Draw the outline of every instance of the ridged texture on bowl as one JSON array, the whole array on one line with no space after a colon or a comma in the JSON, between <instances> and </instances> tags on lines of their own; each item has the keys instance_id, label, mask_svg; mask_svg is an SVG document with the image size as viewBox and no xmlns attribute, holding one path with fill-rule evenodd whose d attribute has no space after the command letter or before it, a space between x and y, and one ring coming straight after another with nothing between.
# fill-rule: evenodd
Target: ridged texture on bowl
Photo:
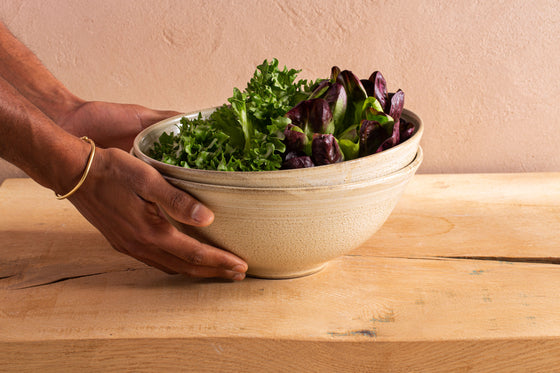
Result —
<instances>
[{"instance_id":1,"label":"ridged texture on bowl","mask_svg":"<svg viewBox=\"0 0 560 373\"><path fill-rule=\"evenodd\" d=\"M296 277L312 273L320 269L330 260L340 256L359 246L381 227L397 203L406 185L423 160L422 148L418 147L414 160L399 170L384 176L350 183L317 187L265 188L235 187L196 182L167 177L170 183L188 192L211 208L215 214L214 223L208 227L197 228L173 222L179 229L203 241L228 250L246 260L249 266L248 275L269 278L285 278Z\"/></svg>"},{"instance_id":2,"label":"ridged texture on bowl","mask_svg":"<svg viewBox=\"0 0 560 373\"><path fill-rule=\"evenodd\" d=\"M155 160L147 156L147 151L163 132L178 132L177 124L184 115L190 118L197 117L199 112L176 116L155 124L145 129L136 137L132 151L134 155L155 168L164 175L179 179L208 184L247 187L281 188L288 187L327 186L368 180L390 174L408 165L415 157L423 131L423 124L420 118L412 112L404 109L402 116L408 121L414 123L416 129L414 135L409 139L394 147L379 153L364 157L331 165L302 169L255 172L230 172L206 170L190 169L169 165ZM215 108L202 111L203 116L208 116Z\"/></svg>"}]
</instances>

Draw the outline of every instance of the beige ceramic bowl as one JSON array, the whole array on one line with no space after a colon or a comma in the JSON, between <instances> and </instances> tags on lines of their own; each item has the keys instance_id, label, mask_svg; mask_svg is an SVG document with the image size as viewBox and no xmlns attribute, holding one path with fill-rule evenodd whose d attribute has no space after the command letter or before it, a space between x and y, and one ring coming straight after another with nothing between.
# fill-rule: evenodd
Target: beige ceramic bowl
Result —
<instances>
[{"instance_id":1,"label":"beige ceramic bowl","mask_svg":"<svg viewBox=\"0 0 560 373\"><path fill-rule=\"evenodd\" d=\"M395 147L373 155L335 164L303 169L260 172L230 172L189 169L168 165L150 158L145 153L163 132L178 132L177 126L182 116L193 117L199 114L180 115L155 124L141 132L135 139L132 154L159 170L173 185L188 192L213 210L216 219L210 226L201 228L184 225L170 219L180 230L202 241L230 251L247 261L249 267L248 274L256 277L273 278L293 278L313 273L324 267L327 262L348 252L362 244L381 227L395 206L408 182L412 178L424 158L419 143L423 130L422 120L412 112L405 110L402 117L415 124L416 132L411 138ZM203 116L209 115L214 109L202 111Z\"/></svg>"},{"instance_id":2,"label":"beige ceramic bowl","mask_svg":"<svg viewBox=\"0 0 560 373\"><path fill-rule=\"evenodd\" d=\"M403 168L385 176L351 183L314 187L270 188L250 188L200 183L167 177L168 181L177 187L188 192L213 210L216 219L210 226L201 228L189 226L172 221L182 231L204 242L229 250L248 262L248 274L255 277L274 278L289 278L307 275L322 269L327 262L358 247L377 231L386 220L398 201L405 187L421 163L423 156L422 150L419 146L414 160Z\"/></svg>"},{"instance_id":3,"label":"beige ceramic bowl","mask_svg":"<svg viewBox=\"0 0 560 373\"><path fill-rule=\"evenodd\" d=\"M333 185L349 183L368 180L392 173L406 166L415 158L421 137L423 133L423 124L420 118L412 112L404 109L402 116L407 120L415 124L416 131L411 138L394 147L379 153L364 157L331 165L302 169L256 172L230 172L190 169L169 165L151 158L147 155L147 151L160 136L164 132L178 133L178 123L183 116L190 118L198 117L199 112L179 115L157 123L145 129L136 137L132 151L134 155L155 168L164 175L183 180L216 185L265 188L306 187ZM203 117L207 117L215 108L201 111Z\"/></svg>"}]
</instances>

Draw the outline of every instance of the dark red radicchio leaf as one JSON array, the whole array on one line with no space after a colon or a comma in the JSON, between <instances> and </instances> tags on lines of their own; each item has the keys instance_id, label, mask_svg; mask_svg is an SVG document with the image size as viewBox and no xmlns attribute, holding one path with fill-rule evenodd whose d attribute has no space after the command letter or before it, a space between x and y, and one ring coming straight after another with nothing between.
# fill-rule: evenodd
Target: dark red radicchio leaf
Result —
<instances>
[{"instance_id":1,"label":"dark red radicchio leaf","mask_svg":"<svg viewBox=\"0 0 560 373\"><path fill-rule=\"evenodd\" d=\"M317 86L310 95L308 99L319 98L323 97L323 96L329 87L330 87L331 83L329 80L322 80Z\"/></svg>"},{"instance_id":2,"label":"dark red radicchio leaf","mask_svg":"<svg viewBox=\"0 0 560 373\"><path fill-rule=\"evenodd\" d=\"M408 139L414 134L415 128L414 124L406 121L404 118L400 118L400 142L406 141Z\"/></svg>"},{"instance_id":3,"label":"dark red radicchio leaf","mask_svg":"<svg viewBox=\"0 0 560 373\"><path fill-rule=\"evenodd\" d=\"M359 134L359 156L361 157L369 155L376 153L382 144L390 137L387 133L386 129L382 127L380 123L376 121L363 120L360 125Z\"/></svg>"},{"instance_id":4,"label":"dark red radicchio leaf","mask_svg":"<svg viewBox=\"0 0 560 373\"><path fill-rule=\"evenodd\" d=\"M400 88L397 92L393 93L388 96L390 105L389 108L388 113L396 122L400 119L404 106L404 93Z\"/></svg>"},{"instance_id":5,"label":"dark red radicchio leaf","mask_svg":"<svg viewBox=\"0 0 560 373\"><path fill-rule=\"evenodd\" d=\"M333 82L335 83L331 83L325 94L323 98L328 104L331 112L333 123L334 121L334 127L332 132L339 131L343 125L344 118L346 114L347 106L347 95L343 85L337 82Z\"/></svg>"},{"instance_id":6,"label":"dark red radicchio leaf","mask_svg":"<svg viewBox=\"0 0 560 373\"><path fill-rule=\"evenodd\" d=\"M361 79L362 86L363 86L366 91L368 97L374 97L374 86L373 82L367 79Z\"/></svg>"},{"instance_id":7,"label":"dark red radicchio leaf","mask_svg":"<svg viewBox=\"0 0 560 373\"><path fill-rule=\"evenodd\" d=\"M314 162L317 166L322 165L331 164L343 161L343 155L337 142L333 134L315 134L313 138L312 145L312 158Z\"/></svg>"},{"instance_id":8,"label":"dark red radicchio leaf","mask_svg":"<svg viewBox=\"0 0 560 373\"><path fill-rule=\"evenodd\" d=\"M282 166L283 169L290 169L305 168L314 167L314 164L310 156L304 155L299 155L301 154L296 152L292 152L287 154Z\"/></svg>"},{"instance_id":9,"label":"dark red radicchio leaf","mask_svg":"<svg viewBox=\"0 0 560 373\"><path fill-rule=\"evenodd\" d=\"M388 98L387 84L385 79L380 71L375 71L368 79L372 84L373 88L373 92L368 95L375 97L379 102L384 111L388 113L390 102Z\"/></svg>"},{"instance_id":10,"label":"dark red radicchio leaf","mask_svg":"<svg viewBox=\"0 0 560 373\"><path fill-rule=\"evenodd\" d=\"M367 98L367 93L361 81L355 74L348 70L344 70L338 74L336 82L342 84L346 92L349 101L356 102L361 102Z\"/></svg>"},{"instance_id":11,"label":"dark red radicchio leaf","mask_svg":"<svg viewBox=\"0 0 560 373\"><path fill-rule=\"evenodd\" d=\"M329 131L329 125L331 125L333 117L330 107L328 103L325 99L313 99L308 101L309 104L308 109L308 124L311 129L313 133L319 133L323 134Z\"/></svg>"},{"instance_id":12,"label":"dark red radicchio leaf","mask_svg":"<svg viewBox=\"0 0 560 373\"><path fill-rule=\"evenodd\" d=\"M330 77L331 82L336 82L338 78L338 77L341 72L340 68L337 66L333 66L331 69L331 79Z\"/></svg>"},{"instance_id":13,"label":"dark red radicchio leaf","mask_svg":"<svg viewBox=\"0 0 560 373\"><path fill-rule=\"evenodd\" d=\"M306 123L307 118L308 114L307 101L302 101L297 104L284 115L290 119L292 124L299 127L303 129Z\"/></svg>"},{"instance_id":14,"label":"dark red radicchio leaf","mask_svg":"<svg viewBox=\"0 0 560 373\"><path fill-rule=\"evenodd\" d=\"M285 116L289 118L293 124L299 127L309 136L313 133L325 133L328 131L332 131L332 113L328 104L327 101L321 98L316 98L302 101L293 108L287 112Z\"/></svg>"},{"instance_id":15,"label":"dark red radicchio leaf","mask_svg":"<svg viewBox=\"0 0 560 373\"><path fill-rule=\"evenodd\" d=\"M299 127L298 127L293 124L288 124L284 131L284 143L286 146L286 152L296 152L303 151L305 145L307 141L306 135L302 132L298 131Z\"/></svg>"},{"instance_id":16,"label":"dark red radicchio leaf","mask_svg":"<svg viewBox=\"0 0 560 373\"><path fill-rule=\"evenodd\" d=\"M399 89L398 91L389 95L389 114L394 120L394 124L393 128L392 135L382 143L379 147L376 152L380 152L388 149L395 146L401 142L400 136L401 132L400 127L400 118L403 110L404 104L404 92Z\"/></svg>"}]
</instances>

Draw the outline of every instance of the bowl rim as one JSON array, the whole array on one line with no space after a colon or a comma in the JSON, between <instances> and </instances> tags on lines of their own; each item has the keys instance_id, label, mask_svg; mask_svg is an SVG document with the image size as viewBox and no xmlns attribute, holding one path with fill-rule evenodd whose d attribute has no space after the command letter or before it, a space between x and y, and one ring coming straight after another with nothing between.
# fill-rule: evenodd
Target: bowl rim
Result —
<instances>
[{"instance_id":1,"label":"bowl rim","mask_svg":"<svg viewBox=\"0 0 560 373\"><path fill-rule=\"evenodd\" d=\"M225 171L188 168L168 164L150 157L140 149L140 144L145 137L157 127L171 124L178 121L183 117L191 117L201 114L208 115L220 106L214 107L177 115L152 124L137 134L134 140L131 154L147 163L155 166L161 173L166 174L166 169L188 172L193 174L206 175L227 176L256 174L265 176L272 175L285 175L301 173L310 170L306 168L292 169L283 169L267 171ZM402 115L408 119L415 121L418 125L414 133L411 137L395 146L381 152L358 158L337 163L313 167L322 169L327 173L328 168L339 167L344 164L348 167L363 162L367 159L371 160L375 158L390 156L392 153L397 152L405 145L422 137L424 129L424 125L422 119L414 112L404 107Z\"/></svg>"},{"instance_id":2,"label":"bowl rim","mask_svg":"<svg viewBox=\"0 0 560 373\"><path fill-rule=\"evenodd\" d=\"M409 176L414 175L421 164L423 160L423 150L420 145L414 158L409 164L398 170L383 176L365 180L331 185L292 187L245 187L203 183L180 179L170 176L162 175L166 180L172 184L175 182L183 186L190 187L215 191L241 192L248 191L258 193L312 192L335 191L339 191L369 187L380 184L386 184L391 185L400 181L400 179L405 179Z\"/></svg>"}]
</instances>

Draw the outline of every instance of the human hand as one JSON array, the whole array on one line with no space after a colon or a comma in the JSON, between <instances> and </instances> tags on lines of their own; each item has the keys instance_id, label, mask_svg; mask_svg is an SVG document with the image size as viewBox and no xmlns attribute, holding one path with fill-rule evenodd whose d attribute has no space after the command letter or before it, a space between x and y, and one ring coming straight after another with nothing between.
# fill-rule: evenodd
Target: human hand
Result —
<instances>
[{"instance_id":1,"label":"human hand","mask_svg":"<svg viewBox=\"0 0 560 373\"><path fill-rule=\"evenodd\" d=\"M114 248L160 270L173 274L177 273L192 277L217 277L233 280L243 280L248 264L231 253L202 243L180 232L164 217L162 210L180 222L196 226L206 226L213 222L213 213L207 208L186 193L172 186L153 168L123 151L115 148L107 149L98 148L89 174L85 182L79 190L69 198L75 206L107 239Z\"/></svg>"},{"instance_id":2,"label":"human hand","mask_svg":"<svg viewBox=\"0 0 560 373\"><path fill-rule=\"evenodd\" d=\"M80 100L78 104L74 105L72 110L66 112L56 119L57 124L63 128L68 132L76 136L87 136L92 139L101 147L116 147L128 151L131 149L135 136L142 130L152 124L180 113L173 111L163 111L150 109L140 105L112 103L99 101L84 101Z\"/></svg>"},{"instance_id":3,"label":"human hand","mask_svg":"<svg viewBox=\"0 0 560 373\"><path fill-rule=\"evenodd\" d=\"M220 277L239 280L243 278L248 265L233 254L199 242L181 233L168 222L161 209L182 223L204 226L212 222L214 214L190 196L168 184L156 170L118 148L129 151L137 133L153 123L179 113L168 111L156 111L141 106L93 101L87 102L74 95L46 69L32 52L14 37L0 20L0 133L0 156L19 167L40 184L60 193L65 193L77 182L90 149L79 137L87 136L95 141L99 146L86 181L69 199L84 216L104 235L114 248L164 271L198 277Z\"/></svg>"}]
</instances>

